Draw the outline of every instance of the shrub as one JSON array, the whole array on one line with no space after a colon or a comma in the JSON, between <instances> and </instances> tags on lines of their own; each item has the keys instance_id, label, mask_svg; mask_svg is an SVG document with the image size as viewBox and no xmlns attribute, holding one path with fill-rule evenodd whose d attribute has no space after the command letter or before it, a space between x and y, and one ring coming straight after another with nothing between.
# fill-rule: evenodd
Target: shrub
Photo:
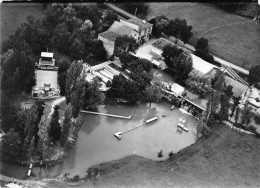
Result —
<instances>
[{"instance_id":1,"label":"shrub","mask_svg":"<svg viewBox=\"0 0 260 188\"><path fill-rule=\"evenodd\" d=\"M260 125L260 116L255 116L255 123L259 125Z\"/></svg>"}]
</instances>

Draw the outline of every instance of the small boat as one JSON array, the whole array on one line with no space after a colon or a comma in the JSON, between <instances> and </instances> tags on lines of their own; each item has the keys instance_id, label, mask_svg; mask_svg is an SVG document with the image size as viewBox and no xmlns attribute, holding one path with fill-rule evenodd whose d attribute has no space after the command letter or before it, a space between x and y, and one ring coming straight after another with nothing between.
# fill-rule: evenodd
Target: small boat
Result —
<instances>
[{"instance_id":1,"label":"small boat","mask_svg":"<svg viewBox=\"0 0 260 188\"><path fill-rule=\"evenodd\" d=\"M180 117L179 119L179 123L180 121L183 125L184 124L186 123L186 119L184 117Z\"/></svg>"},{"instance_id":2,"label":"small boat","mask_svg":"<svg viewBox=\"0 0 260 188\"><path fill-rule=\"evenodd\" d=\"M122 137L121 132L116 132L114 135L116 138L121 139Z\"/></svg>"},{"instance_id":3,"label":"small boat","mask_svg":"<svg viewBox=\"0 0 260 188\"><path fill-rule=\"evenodd\" d=\"M178 127L179 127L186 131L187 132L188 132L188 128L185 127L186 119L184 117L180 117L179 120L178 125L177 123Z\"/></svg>"},{"instance_id":4,"label":"small boat","mask_svg":"<svg viewBox=\"0 0 260 188\"><path fill-rule=\"evenodd\" d=\"M180 123L176 124L179 125L177 126L181 128L185 131L188 132L188 128L185 127L184 124Z\"/></svg>"},{"instance_id":5,"label":"small boat","mask_svg":"<svg viewBox=\"0 0 260 188\"><path fill-rule=\"evenodd\" d=\"M175 107L173 104L170 109L171 110L173 110Z\"/></svg>"},{"instance_id":6,"label":"small boat","mask_svg":"<svg viewBox=\"0 0 260 188\"><path fill-rule=\"evenodd\" d=\"M154 117L145 121L146 124L156 120L158 119L158 117Z\"/></svg>"}]
</instances>

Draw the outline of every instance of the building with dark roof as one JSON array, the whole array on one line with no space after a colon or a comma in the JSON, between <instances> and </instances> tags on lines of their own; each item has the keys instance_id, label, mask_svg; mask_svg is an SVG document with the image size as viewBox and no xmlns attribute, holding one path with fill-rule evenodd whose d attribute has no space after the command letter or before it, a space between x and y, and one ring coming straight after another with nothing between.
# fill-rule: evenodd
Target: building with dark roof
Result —
<instances>
[{"instance_id":1,"label":"building with dark roof","mask_svg":"<svg viewBox=\"0 0 260 188\"><path fill-rule=\"evenodd\" d=\"M114 50L114 44L117 37L125 35L133 37L136 41L138 43L142 43L148 40L151 34L153 25L137 18L131 18L131 19L124 21L126 20L114 21L114 22L108 30L104 32L99 34L98 37L99 40L103 41L104 48L105 48L109 57L113 54Z\"/></svg>"}]
</instances>

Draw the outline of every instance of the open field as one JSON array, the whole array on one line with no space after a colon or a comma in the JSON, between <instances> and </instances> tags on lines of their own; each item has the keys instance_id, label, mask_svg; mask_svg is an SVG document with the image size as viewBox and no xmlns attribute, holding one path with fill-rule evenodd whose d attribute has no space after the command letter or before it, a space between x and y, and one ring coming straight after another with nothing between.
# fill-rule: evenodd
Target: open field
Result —
<instances>
[{"instance_id":1,"label":"open field","mask_svg":"<svg viewBox=\"0 0 260 188\"><path fill-rule=\"evenodd\" d=\"M26 21L26 17L30 15L34 16L36 18L42 17L43 15L43 4L41 3L3 3L0 5L1 13L0 19L1 37L1 41L5 40L12 34L13 34L18 26L25 21Z\"/></svg>"},{"instance_id":2,"label":"open field","mask_svg":"<svg viewBox=\"0 0 260 188\"><path fill-rule=\"evenodd\" d=\"M260 54L260 24L255 21L237 15L224 12L214 7L215 6L199 3L149 3L151 10L148 17L150 18L154 16L164 15L171 19L178 17L182 19L186 19L187 23L193 26L193 31L194 35L189 42L194 45L197 39L203 36L209 40L210 50L213 54L230 62L242 67L244 64L244 68L249 69L253 66L259 64Z\"/></svg>"}]
</instances>

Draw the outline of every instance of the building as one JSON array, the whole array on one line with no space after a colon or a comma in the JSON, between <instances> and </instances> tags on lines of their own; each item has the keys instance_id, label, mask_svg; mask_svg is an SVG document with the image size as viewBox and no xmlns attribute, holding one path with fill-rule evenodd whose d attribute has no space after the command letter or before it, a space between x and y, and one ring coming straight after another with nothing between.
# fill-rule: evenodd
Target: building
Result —
<instances>
[{"instance_id":1,"label":"building","mask_svg":"<svg viewBox=\"0 0 260 188\"><path fill-rule=\"evenodd\" d=\"M131 18L131 19L124 21L126 20L114 21L114 22L108 30L99 34L98 37L99 40L103 41L104 48L105 48L109 57L114 53L114 47L115 41L117 37L125 35L133 37L136 41L138 43L144 42L148 40L151 34L153 25L143 20L141 20L137 18Z\"/></svg>"},{"instance_id":2,"label":"building","mask_svg":"<svg viewBox=\"0 0 260 188\"><path fill-rule=\"evenodd\" d=\"M125 74L119 71L112 67L117 67L116 62L115 63L111 61L108 61L94 66L85 66L84 71L85 77L88 82L91 82L94 78L98 78L100 80L99 85L99 89L102 91L106 91L109 89L106 85L110 80L110 83L113 79L115 75L123 74L126 78L129 78Z\"/></svg>"},{"instance_id":3,"label":"building","mask_svg":"<svg viewBox=\"0 0 260 188\"><path fill-rule=\"evenodd\" d=\"M60 92L58 82L58 67L55 66L55 60L53 57L53 53L46 52L42 52L38 63L36 63L36 68L35 72L36 84L33 88L32 93L33 98L48 99L55 97L58 97Z\"/></svg>"},{"instance_id":4,"label":"building","mask_svg":"<svg viewBox=\"0 0 260 188\"><path fill-rule=\"evenodd\" d=\"M253 86L252 86L245 90L245 91L241 96L240 107L243 109L247 104L250 107L252 112L256 115L260 115L260 90Z\"/></svg>"}]
</instances>

